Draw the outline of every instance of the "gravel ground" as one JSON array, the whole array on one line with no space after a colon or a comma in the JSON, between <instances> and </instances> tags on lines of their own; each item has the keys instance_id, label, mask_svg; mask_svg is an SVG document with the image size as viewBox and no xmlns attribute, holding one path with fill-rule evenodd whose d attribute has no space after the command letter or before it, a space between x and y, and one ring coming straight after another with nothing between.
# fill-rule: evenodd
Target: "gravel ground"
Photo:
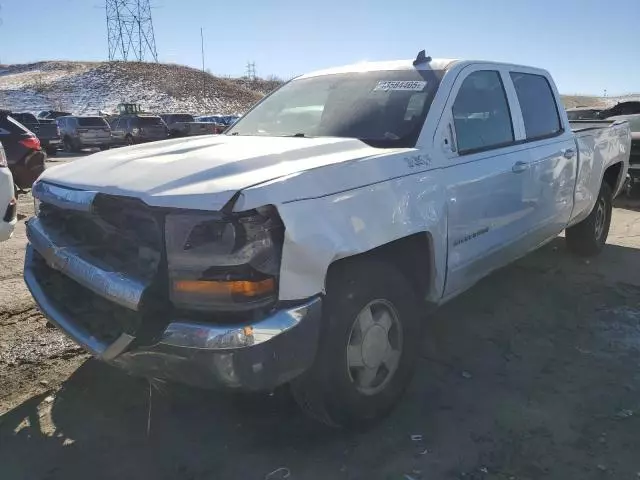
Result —
<instances>
[{"instance_id":1,"label":"gravel ground","mask_svg":"<svg viewBox=\"0 0 640 480\"><path fill-rule=\"evenodd\" d=\"M495 273L433 315L425 329L423 353L416 377L400 407L377 427L357 434L327 429L308 420L299 413L284 390L270 395L227 395L174 385L150 385L91 359L47 324L34 307L20 278L25 240L22 220L13 239L0 246L0 479L154 478L159 479L307 479L635 479L640 478L640 373L640 201L622 200L615 210L608 245L599 257L586 262L567 253L562 237L513 265ZM33 214L29 196L20 200L20 214Z\"/></svg>"}]
</instances>

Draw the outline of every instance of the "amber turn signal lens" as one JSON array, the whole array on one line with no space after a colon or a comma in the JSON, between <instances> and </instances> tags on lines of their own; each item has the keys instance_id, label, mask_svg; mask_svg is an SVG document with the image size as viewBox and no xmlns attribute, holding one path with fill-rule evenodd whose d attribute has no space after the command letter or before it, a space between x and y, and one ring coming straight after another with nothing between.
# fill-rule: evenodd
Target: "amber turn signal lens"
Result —
<instances>
[{"instance_id":1,"label":"amber turn signal lens","mask_svg":"<svg viewBox=\"0 0 640 480\"><path fill-rule=\"evenodd\" d=\"M173 287L175 292L219 295L238 295L248 297L256 297L271 293L275 291L275 282L273 278L267 279L255 282L251 281L217 281L195 280L180 280L174 281Z\"/></svg>"}]
</instances>

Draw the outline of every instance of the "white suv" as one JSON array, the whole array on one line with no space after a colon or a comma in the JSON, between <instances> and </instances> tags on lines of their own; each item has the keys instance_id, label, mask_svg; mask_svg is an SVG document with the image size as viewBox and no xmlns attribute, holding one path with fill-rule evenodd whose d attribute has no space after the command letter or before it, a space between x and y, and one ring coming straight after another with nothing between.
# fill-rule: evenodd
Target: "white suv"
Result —
<instances>
[{"instance_id":1,"label":"white suv","mask_svg":"<svg viewBox=\"0 0 640 480\"><path fill-rule=\"evenodd\" d=\"M17 213L16 202L14 194L14 184L12 175L8 167L5 153L1 143L0 146L0 242L10 238L14 230L17 219Z\"/></svg>"}]
</instances>

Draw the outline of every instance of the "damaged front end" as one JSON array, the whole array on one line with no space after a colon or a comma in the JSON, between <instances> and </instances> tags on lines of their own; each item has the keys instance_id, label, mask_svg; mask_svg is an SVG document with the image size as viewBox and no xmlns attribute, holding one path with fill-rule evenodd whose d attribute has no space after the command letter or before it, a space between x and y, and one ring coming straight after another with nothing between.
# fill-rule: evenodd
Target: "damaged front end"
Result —
<instances>
[{"instance_id":1,"label":"damaged front end","mask_svg":"<svg viewBox=\"0 0 640 480\"><path fill-rule=\"evenodd\" d=\"M218 212L177 211L149 207L140 200L66 188L40 181L34 187L37 215L27 225L29 244L25 262L25 281L44 314L78 343L98 358L119 366L134 374L180 381L200 386L265 389L284 383L304 371L313 361L319 328L320 298L285 307L278 304L277 291L283 228L274 208L265 208L231 216Z\"/></svg>"}]
</instances>

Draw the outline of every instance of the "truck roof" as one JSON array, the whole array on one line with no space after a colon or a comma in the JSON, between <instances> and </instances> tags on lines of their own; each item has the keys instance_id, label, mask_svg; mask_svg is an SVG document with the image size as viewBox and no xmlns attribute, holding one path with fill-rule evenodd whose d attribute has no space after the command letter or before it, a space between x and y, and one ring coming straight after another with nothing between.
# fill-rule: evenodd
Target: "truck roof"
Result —
<instances>
[{"instance_id":1,"label":"truck roof","mask_svg":"<svg viewBox=\"0 0 640 480\"><path fill-rule=\"evenodd\" d=\"M399 70L411 70L415 69L422 70L447 70L456 65L462 66L477 63L486 63L501 66L507 66L517 68L524 68L542 70L536 67L527 66L484 60L467 60L440 58L434 58L414 66L414 60L403 60L372 62L362 62L344 66L325 69L312 72L302 75L297 78L307 78L331 74L365 72Z\"/></svg>"}]
</instances>

